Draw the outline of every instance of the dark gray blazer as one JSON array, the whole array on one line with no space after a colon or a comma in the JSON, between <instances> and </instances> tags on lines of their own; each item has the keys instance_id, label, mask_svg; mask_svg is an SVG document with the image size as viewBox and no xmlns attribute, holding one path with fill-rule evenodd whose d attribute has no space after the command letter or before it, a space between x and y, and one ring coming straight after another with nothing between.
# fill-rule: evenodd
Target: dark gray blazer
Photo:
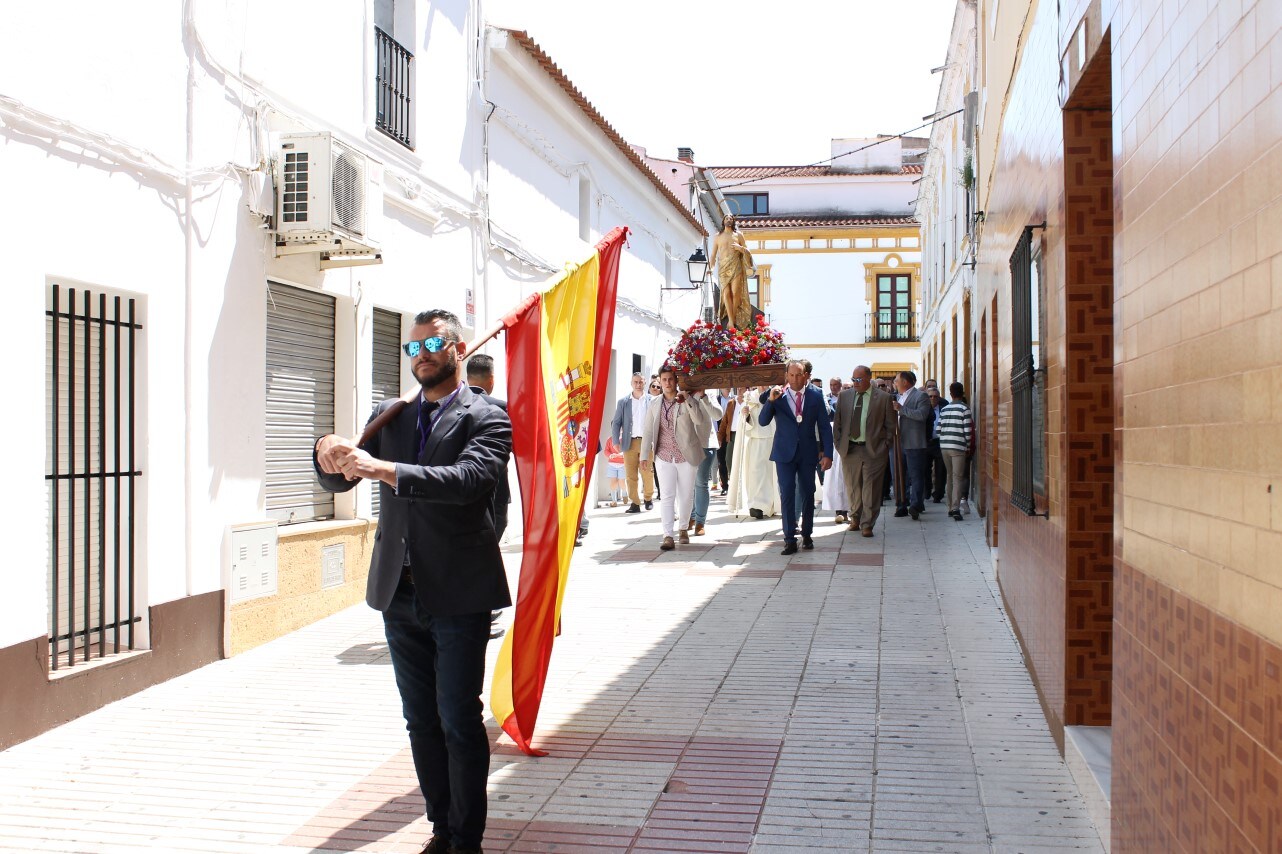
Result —
<instances>
[{"instance_id":1,"label":"dark gray blazer","mask_svg":"<svg viewBox=\"0 0 1282 854\"><path fill-rule=\"evenodd\" d=\"M484 612L509 606L511 601L493 517L493 494L499 479L504 477L511 448L511 425L506 413L464 386L433 427L421 458L416 459L418 406L411 403L364 446L373 457L395 462L400 493L380 481L380 518L371 560L366 599L370 606L382 612L390 605L402 575L407 552L418 599L428 613L440 616ZM355 481L321 472L313 458L321 487L335 493L353 489ZM385 400L376 410L375 415L393 403Z\"/></svg>"},{"instance_id":2,"label":"dark gray blazer","mask_svg":"<svg viewBox=\"0 0 1282 854\"><path fill-rule=\"evenodd\" d=\"M911 388L899 412L900 447L904 450L923 449L929 446L934 420L934 412L929 396L917 388Z\"/></svg>"}]
</instances>

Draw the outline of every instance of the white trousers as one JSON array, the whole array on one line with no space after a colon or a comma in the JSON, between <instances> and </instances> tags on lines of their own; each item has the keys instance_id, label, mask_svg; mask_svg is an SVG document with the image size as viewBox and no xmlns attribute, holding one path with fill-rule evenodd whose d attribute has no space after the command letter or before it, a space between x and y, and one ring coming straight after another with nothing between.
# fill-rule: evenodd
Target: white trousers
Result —
<instances>
[{"instance_id":1,"label":"white trousers","mask_svg":"<svg viewBox=\"0 0 1282 854\"><path fill-rule=\"evenodd\" d=\"M676 512L676 520L681 530L688 528L692 512L694 482L697 466L686 463L673 463L655 458L654 463L661 493L659 506L664 536L674 536L674 503Z\"/></svg>"}]
</instances>

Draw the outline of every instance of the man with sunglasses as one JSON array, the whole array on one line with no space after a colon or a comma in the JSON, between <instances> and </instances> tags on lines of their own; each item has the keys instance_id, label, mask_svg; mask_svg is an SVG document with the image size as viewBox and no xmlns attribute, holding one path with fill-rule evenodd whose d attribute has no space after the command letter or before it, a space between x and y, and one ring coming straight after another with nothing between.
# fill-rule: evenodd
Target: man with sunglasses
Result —
<instances>
[{"instance_id":1,"label":"man with sunglasses","mask_svg":"<svg viewBox=\"0 0 1282 854\"><path fill-rule=\"evenodd\" d=\"M461 362L467 351L458 317L448 311L432 310L418 314L404 348L422 391L417 405L408 405L361 449L335 435L323 436L316 444L315 461L321 486L336 493L350 490L361 478L380 482L381 512L367 584L367 603L383 613L386 637L409 734L413 760L434 836L423 851L433 854L480 852L486 821L486 794L490 749L482 714L481 695L492 610L512 604L495 528L493 493L506 472L511 446L511 424L505 411L473 392L461 379ZM393 403L385 400L375 414Z\"/></svg>"}]
</instances>

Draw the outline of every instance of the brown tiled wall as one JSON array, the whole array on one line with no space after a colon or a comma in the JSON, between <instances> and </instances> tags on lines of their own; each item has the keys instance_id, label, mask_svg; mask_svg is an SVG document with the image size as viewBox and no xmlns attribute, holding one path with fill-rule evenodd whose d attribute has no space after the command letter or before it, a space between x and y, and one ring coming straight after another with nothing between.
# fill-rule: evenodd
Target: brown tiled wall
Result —
<instances>
[{"instance_id":1,"label":"brown tiled wall","mask_svg":"<svg viewBox=\"0 0 1282 854\"><path fill-rule=\"evenodd\" d=\"M1282 649L1132 567L1120 566L1117 590L1117 681L1115 688L1112 843L1116 851L1179 851L1197 854L1220 851L1282 852Z\"/></svg>"},{"instance_id":2,"label":"brown tiled wall","mask_svg":"<svg viewBox=\"0 0 1282 854\"><path fill-rule=\"evenodd\" d=\"M1114 231L1112 137L1109 77L1110 55L1105 41L1079 80L1063 116L1065 140L1064 181L1065 286L1064 290L1065 368L1062 426L1064 449L1055 474L1064 480L1065 591L1064 630L1064 721L1066 725L1110 725L1111 719L1113 584L1112 550L1114 505L1113 254Z\"/></svg>"}]
</instances>

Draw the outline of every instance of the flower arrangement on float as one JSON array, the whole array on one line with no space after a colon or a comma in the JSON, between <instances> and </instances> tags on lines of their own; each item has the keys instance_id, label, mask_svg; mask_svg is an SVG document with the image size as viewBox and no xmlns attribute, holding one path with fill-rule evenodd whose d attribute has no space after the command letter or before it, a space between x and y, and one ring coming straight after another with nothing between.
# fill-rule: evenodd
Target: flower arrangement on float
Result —
<instances>
[{"instance_id":1,"label":"flower arrangement on float","mask_svg":"<svg viewBox=\"0 0 1282 854\"><path fill-rule=\"evenodd\" d=\"M690 326L668 352L666 363L675 369L683 389L693 391L708 388L726 388L783 383L788 352L782 333L767 324L764 317L759 315L750 329L733 329L700 320Z\"/></svg>"}]
</instances>

